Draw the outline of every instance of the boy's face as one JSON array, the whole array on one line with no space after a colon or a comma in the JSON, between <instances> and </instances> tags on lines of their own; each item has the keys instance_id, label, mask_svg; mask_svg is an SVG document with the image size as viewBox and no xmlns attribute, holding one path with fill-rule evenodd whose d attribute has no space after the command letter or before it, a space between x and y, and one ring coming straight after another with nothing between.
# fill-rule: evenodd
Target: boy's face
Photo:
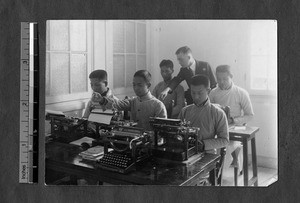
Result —
<instances>
[{"instance_id":1,"label":"boy's face","mask_svg":"<svg viewBox=\"0 0 300 203\"><path fill-rule=\"evenodd\" d=\"M105 92L106 90L106 82L97 78L90 78L90 84L93 91L101 94Z\"/></svg>"},{"instance_id":2,"label":"boy's face","mask_svg":"<svg viewBox=\"0 0 300 203\"><path fill-rule=\"evenodd\" d=\"M177 55L177 59L179 63L182 67L188 67L190 63L190 58L189 54L180 53L178 54Z\"/></svg>"},{"instance_id":3,"label":"boy's face","mask_svg":"<svg viewBox=\"0 0 300 203\"><path fill-rule=\"evenodd\" d=\"M232 75L226 72L216 72L216 76L218 85L221 89L228 89L230 86L232 82Z\"/></svg>"},{"instance_id":4,"label":"boy's face","mask_svg":"<svg viewBox=\"0 0 300 203\"><path fill-rule=\"evenodd\" d=\"M136 95L140 97L144 96L148 92L149 88L147 83L145 82L144 78L140 77L134 77L133 80L133 88Z\"/></svg>"},{"instance_id":5,"label":"boy's face","mask_svg":"<svg viewBox=\"0 0 300 203\"><path fill-rule=\"evenodd\" d=\"M193 100L196 105L200 105L202 103L207 99L209 91L210 91L210 88L208 88L203 85L196 85L198 86L191 85L191 95Z\"/></svg>"},{"instance_id":6,"label":"boy's face","mask_svg":"<svg viewBox=\"0 0 300 203\"><path fill-rule=\"evenodd\" d=\"M172 78L172 74L174 71L174 70L168 67L164 66L160 67L161 69L161 74L164 80L166 81L171 79Z\"/></svg>"}]
</instances>

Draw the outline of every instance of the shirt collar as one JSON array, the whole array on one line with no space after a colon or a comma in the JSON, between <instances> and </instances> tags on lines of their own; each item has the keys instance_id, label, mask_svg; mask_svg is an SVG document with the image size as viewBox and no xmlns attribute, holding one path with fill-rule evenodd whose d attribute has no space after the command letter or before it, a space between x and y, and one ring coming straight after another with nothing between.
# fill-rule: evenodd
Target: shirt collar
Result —
<instances>
[{"instance_id":1,"label":"shirt collar","mask_svg":"<svg viewBox=\"0 0 300 203\"><path fill-rule=\"evenodd\" d=\"M228 90L232 89L234 85L233 81L232 81L230 86L226 89L221 89L219 86L218 84L218 87L221 91L222 90Z\"/></svg>"},{"instance_id":2,"label":"shirt collar","mask_svg":"<svg viewBox=\"0 0 300 203\"><path fill-rule=\"evenodd\" d=\"M112 93L110 89L108 88L107 87L107 91L103 92L101 95L102 97L106 96L110 96Z\"/></svg>"},{"instance_id":3,"label":"shirt collar","mask_svg":"<svg viewBox=\"0 0 300 203\"><path fill-rule=\"evenodd\" d=\"M163 82L165 85L169 85L172 79L173 79L172 76L170 80L166 82L163 80Z\"/></svg>"},{"instance_id":4,"label":"shirt collar","mask_svg":"<svg viewBox=\"0 0 300 203\"><path fill-rule=\"evenodd\" d=\"M150 89L147 93L146 95L145 93L145 95L141 97L137 97L140 102L146 101L151 99L153 97L150 91Z\"/></svg>"},{"instance_id":5,"label":"shirt collar","mask_svg":"<svg viewBox=\"0 0 300 203\"><path fill-rule=\"evenodd\" d=\"M192 72L195 72L196 64L195 60L193 60L192 64L188 67L192 68L190 69L194 71Z\"/></svg>"},{"instance_id":6,"label":"shirt collar","mask_svg":"<svg viewBox=\"0 0 300 203\"><path fill-rule=\"evenodd\" d=\"M199 105L194 104L195 106L200 108L206 106L210 104L210 101L208 97L204 102Z\"/></svg>"}]
</instances>

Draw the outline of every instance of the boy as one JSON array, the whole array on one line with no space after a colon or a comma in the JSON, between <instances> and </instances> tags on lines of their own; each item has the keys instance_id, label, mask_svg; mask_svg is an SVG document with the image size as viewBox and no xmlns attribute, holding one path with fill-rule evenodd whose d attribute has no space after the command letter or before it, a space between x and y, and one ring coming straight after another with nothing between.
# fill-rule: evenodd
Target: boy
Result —
<instances>
[{"instance_id":1,"label":"boy","mask_svg":"<svg viewBox=\"0 0 300 203\"><path fill-rule=\"evenodd\" d=\"M118 100L112 93L108 86L107 77L107 71L103 70L98 69L100 70L95 70L89 75L90 83L93 93L91 100L88 102L83 118L88 118L92 109L96 108L106 109L110 109L113 107L109 104L105 105L98 102L98 98L100 97L104 97L104 96L110 100Z\"/></svg>"},{"instance_id":2,"label":"boy","mask_svg":"<svg viewBox=\"0 0 300 203\"><path fill-rule=\"evenodd\" d=\"M229 124L236 125L243 125L253 119L254 114L250 98L248 92L244 89L238 86L233 83L233 75L231 69L229 65L221 65L216 68L217 83L217 87L212 90L209 96L212 103L216 103L222 106L230 106L230 116L231 116L228 120ZM242 171L243 161L243 157L241 151L242 147L240 142L236 141L231 141L227 148L227 154L232 156L232 161L231 166L239 168L240 172ZM225 156L224 169L228 168L231 160L231 156Z\"/></svg>"},{"instance_id":3,"label":"boy","mask_svg":"<svg viewBox=\"0 0 300 203\"><path fill-rule=\"evenodd\" d=\"M199 136L200 144L200 150L205 151L209 153L216 153L216 149L224 147L228 145L229 141L229 136L227 119L224 111L220 108L210 103L208 96L210 89L210 82L207 76L203 75L196 75L191 78L191 95L194 103L188 106L183 108L179 115L179 119L191 122L191 126L200 128ZM217 136L217 138L214 137Z\"/></svg>"},{"instance_id":4,"label":"boy","mask_svg":"<svg viewBox=\"0 0 300 203\"><path fill-rule=\"evenodd\" d=\"M166 109L163 103L154 97L151 93L149 89L151 85L151 74L146 70L139 70L134 74L133 83L133 88L135 93L137 97L121 100L112 100L107 98L107 96L102 97L101 94L97 101L104 105L111 104L113 105L113 107L119 110L130 111L131 113L131 120L138 122L137 127L143 128L146 130L150 130L152 129L149 122L149 117L157 117L166 118L167 114Z\"/></svg>"},{"instance_id":5,"label":"boy","mask_svg":"<svg viewBox=\"0 0 300 203\"><path fill-rule=\"evenodd\" d=\"M168 111L172 104L172 101L174 101L174 106L172 107L172 111L170 117L173 118L177 118L180 112L184 105L184 90L182 86L178 85L170 95L169 93L163 101ZM173 66L173 62L170 60L162 60L160 64L159 64L161 72L161 76L162 76L164 81L162 81L156 85L153 91L153 95L157 98L158 98L160 94L164 89L168 87L169 84L172 79L172 75L174 71Z\"/></svg>"}]
</instances>

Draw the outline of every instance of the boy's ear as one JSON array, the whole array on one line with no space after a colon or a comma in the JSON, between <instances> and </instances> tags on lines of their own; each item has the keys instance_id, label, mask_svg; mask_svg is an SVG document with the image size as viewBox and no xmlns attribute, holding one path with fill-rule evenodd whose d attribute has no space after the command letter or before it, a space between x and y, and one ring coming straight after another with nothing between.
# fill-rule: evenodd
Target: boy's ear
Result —
<instances>
[{"instance_id":1,"label":"boy's ear","mask_svg":"<svg viewBox=\"0 0 300 203\"><path fill-rule=\"evenodd\" d=\"M108 82L107 81L104 81L106 88L108 84Z\"/></svg>"},{"instance_id":2,"label":"boy's ear","mask_svg":"<svg viewBox=\"0 0 300 203\"><path fill-rule=\"evenodd\" d=\"M151 87L151 83L147 83L148 88L150 88Z\"/></svg>"}]
</instances>

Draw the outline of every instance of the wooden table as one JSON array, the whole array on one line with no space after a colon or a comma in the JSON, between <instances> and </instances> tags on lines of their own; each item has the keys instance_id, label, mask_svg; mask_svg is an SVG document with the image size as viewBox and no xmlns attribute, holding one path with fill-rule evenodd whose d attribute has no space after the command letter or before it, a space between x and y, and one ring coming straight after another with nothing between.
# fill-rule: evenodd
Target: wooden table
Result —
<instances>
[{"instance_id":1,"label":"wooden table","mask_svg":"<svg viewBox=\"0 0 300 203\"><path fill-rule=\"evenodd\" d=\"M254 186L258 186L257 165L256 148L255 137L255 133L259 131L259 127L252 127L246 126L246 128L242 130L238 129L235 129L234 126L230 126L229 131L229 139L232 141L240 141L243 145L243 164L244 182L244 186L250 186L254 184ZM253 173L253 177L249 180L248 165L248 141L251 141L252 162ZM237 168L235 168L235 185L237 185Z\"/></svg>"},{"instance_id":2,"label":"wooden table","mask_svg":"<svg viewBox=\"0 0 300 203\"><path fill-rule=\"evenodd\" d=\"M113 184L138 185L171 185L186 186L195 185L208 173L216 168L216 163L220 160L220 155L212 154L206 154L203 158L188 166L178 164L163 162L157 160L153 158L143 164L137 165L137 170L126 174L122 174L96 168L90 162L83 162L78 153L82 151L80 147L73 145L54 142L46 143L46 177L51 173L50 171L62 172L68 174L81 178L92 179Z\"/></svg>"}]
</instances>

